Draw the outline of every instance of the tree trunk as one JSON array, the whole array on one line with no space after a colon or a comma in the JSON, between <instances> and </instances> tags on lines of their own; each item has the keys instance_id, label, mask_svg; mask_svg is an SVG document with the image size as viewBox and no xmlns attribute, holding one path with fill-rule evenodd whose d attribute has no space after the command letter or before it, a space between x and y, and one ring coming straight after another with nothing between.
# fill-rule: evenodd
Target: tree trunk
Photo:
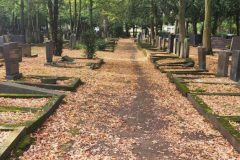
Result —
<instances>
[{"instance_id":1,"label":"tree trunk","mask_svg":"<svg viewBox=\"0 0 240 160\"><path fill-rule=\"evenodd\" d=\"M240 15L239 11L236 15L236 23L237 35L240 36Z\"/></svg>"},{"instance_id":2,"label":"tree trunk","mask_svg":"<svg viewBox=\"0 0 240 160\"><path fill-rule=\"evenodd\" d=\"M183 58L185 58L183 54L184 54L184 40L186 37L185 19L185 0L179 0L179 38L181 45L181 49L180 56Z\"/></svg>"},{"instance_id":3,"label":"tree trunk","mask_svg":"<svg viewBox=\"0 0 240 160\"><path fill-rule=\"evenodd\" d=\"M25 36L25 28L24 15L24 0L21 0L21 34Z\"/></svg>"},{"instance_id":4,"label":"tree trunk","mask_svg":"<svg viewBox=\"0 0 240 160\"><path fill-rule=\"evenodd\" d=\"M81 20L82 14L81 15L82 11L82 0L79 0L79 6L78 19L77 30L77 34L76 32L77 39L80 39L81 35L81 31L82 27L80 26L82 26L81 22L82 24Z\"/></svg>"},{"instance_id":5,"label":"tree trunk","mask_svg":"<svg viewBox=\"0 0 240 160\"><path fill-rule=\"evenodd\" d=\"M204 24L203 39L203 46L205 49L207 53L207 54L211 54L212 53L211 44L211 0L205 0L205 17Z\"/></svg>"},{"instance_id":6,"label":"tree trunk","mask_svg":"<svg viewBox=\"0 0 240 160\"><path fill-rule=\"evenodd\" d=\"M89 9L90 23L90 28L93 29L93 0L90 0Z\"/></svg>"},{"instance_id":7,"label":"tree trunk","mask_svg":"<svg viewBox=\"0 0 240 160\"><path fill-rule=\"evenodd\" d=\"M72 9L71 0L69 0L69 10L70 22L70 26L71 34L73 31L73 22L72 13Z\"/></svg>"},{"instance_id":8,"label":"tree trunk","mask_svg":"<svg viewBox=\"0 0 240 160\"><path fill-rule=\"evenodd\" d=\"M192 22L193 32L196 36L197 34L197 22L195 21Z\"/></svg>"},{"instance_id":9,"label":"tree trunk","mask_svg":"<svg viewBox=\"0 0 240 160\"><path fill-rule=\"evenodd\" d=\"M77 29L77 0L74 0L74 33L76 33Z\"/></svg>"},{"instance_id":10,"label":"tree trunk","mask_svg":"<svg viewBox=\"0 0 240 160\"><path fill-rule=\"evenodd\" d=\"M218 25L219 16L218 13L215 13L214 18L212 29L212 34L215 35L216 35L217 31Z\"/></svg>"}]
</instances>

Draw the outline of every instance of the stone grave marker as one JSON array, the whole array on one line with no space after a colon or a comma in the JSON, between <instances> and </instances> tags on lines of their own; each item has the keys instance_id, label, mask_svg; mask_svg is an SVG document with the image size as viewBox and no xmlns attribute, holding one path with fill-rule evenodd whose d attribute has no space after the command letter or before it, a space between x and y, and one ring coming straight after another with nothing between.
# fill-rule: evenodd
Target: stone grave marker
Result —
<instances>
[{"instance_id":1,"label":"stone grave marker","mask_svg":"<svg viewBox=\"0 0 240 160\"><path fill-rule=\"evenodd\" d=\"M4 42L4 37L2 36L0 36L0 46L1 46L3 46ZM2 60L3 56L3 52L2 47L0 49L0 57Z\"/></svg>"},{"instance_id":2,"label":"stone grave marker","mask_svg":"<svg viewBox=\"0 0 240 160\"><path fill-rule=\"evenodd\" d=\"M201 47L198 47L198 58L199 70L206 70L206 52L205 48Z\"/></svg>"},{"instance_id":3,"label":"stone grave marker","mask_svg":"<svg viewBox=\"0 0 240 160\"><path fill-rule=\"evenodd\" d=\"M6 79L9 80L13 80L20 79L22 76L21 72L20 74L19 71L19 55L20 49L19 51L18 44L16 43L7 43L3 45L3 53L5 61L6 73Z\"/></svg>"},{"instance_id":4,"label":"stone grave marker","mask_svg":"<svg viewBox=\"0 0 240 160\"><path fill-rule=\"evenodd\" d=\"M174 40L175 36L174 34L169 34L168 43L168 47L167 52L169 53L173 53L174 44Z\"/></svg>"},{"instance_id":5,"label":"stone grave marker","mask_svg":"<svg viewBox=\"0 0 240 160\"><path fill-rule=\"evenodd\" d=\"M228 70L230 62L229 60L231 52L227 51L220 51L219 54L218 58L218 62L217 75L223 77L227 77L228 75Z\"/></svg>"},{"instance_id":6,"label":"stone grave marker","mask_svg":"<svg viewBox=\"0 0 240 160\"><path fill-rule=\"evenodd\" d=\"M31 53L31 46L30 44L26 44L25 42L25 38L24 35L12 35L11 38L11 42L15 42L19 44L18 45L21 49L22 55L26 57L30 57L32 56Z\"/></svg>"},{"instance_id":7,"label":"stone grave marker","mask_svg":"<svg viewBox=\"0 0 240 160\"><path fill-rule=\"evenodd\" d=\"M71 34L70 37L70 48L71 50L75 49L76 45L76 34Z\"/></svg>"},{"instance_id":8,"label":"stone grave marker","mask_svg":"<svg viewBox=\"0 0 240 160\"><path fill-rule=\"evenodd\" d=\"M162 40L163 40L161 36L159 38L158 48L161 49L162 49Z\"/></svg>"},{"instance_id":9,"label":"stone grave marker","mask_svg":"<svg viewBox=\"0 0 240 160\"><path fill-rule=\"evenodd\" d=\"M197 34L197 35L193 33L189 33L188 36L189 34L189 39L191 44L195 47L202 43L202 36L199 34Z\"/></svg>"},{"instance_id":10,"label":"stone grave marker","mask_svg":"<svg viewBox=\"0 0 240 160\"><path fill-rule=\"evenodd\" d=\"M47 63L52 63L53 59L54 49L53 42L51 41L49 41L45 43L46 47L46 57Z\"/></svg>"},{"instance_id":11,"label":"stone grave marker","mask_svg":"<svg viewBox=\"0 0 240 160\"><path fill-rule=\"evenodd\" d=\"M231 48L230 49L231 51L236 50L240 50L240 36L235 36L237 37L233 37L231 43Z\"/></svg>"},{"instance_id":12,"label":"stone grave marker","mask_svg":"<svg viewBox=\"0 0 240 160\"><path fill-rule=\"evenodd\" d=\"M177 55L180 56L181 50L181 43L178 39L177 44Z\"/></svg>"},{"instance_id":13,"label":"stone grave marker","mask_svg":"<svg viewBox=\"0 0 240 160\"><path fill-rule=\"evenodd\" d=\"M162 48L164 51L166 48L166 44L167 40L168 39L164 38L163 37Z\"/></svg>"},{"instance_id":14,"label":"stone grave marker","mask_svg":"<svg viewBox=\"0 0 240 160\"><path fill-rule=\"evenodd\" d=\"M183 48L184 46L183 51L183 57L181 58L189 58L189 49L190 51L189 44L189 39L187 38L184 39L184 43L183 46L184 44Z\"/></svg>"},{"instance_id":15,"label":"stone grave marker","mask_svg":"<svg viewBox=\"0 0 240 160\"><path fill-rule=\"evenodd\" d=\"M232 53L232 61L230 75L230 79L237 82L240 80L240 50L234 50Z\"/></svg>"},{"instance_id":16,"label":"stone grave marker","mask_svg":"<svg viewBox=\"0 0 240 160\"><path fill-rule=\"evenodd\" d=\"M156 36L155 40L156 39L155 47L158 48L159 40L159 36Z\"/></svg>"},{"instance_id":17,"label":"stone grave marker","mask_svg":"<svg viewBox=\"0 0 240 160\"><path fill-rule=\"evenodd\" d=\"M176 54L177 54L177 46L178 38L174 38L173 47L173 53Z\"/></svg>"}]
</instances>

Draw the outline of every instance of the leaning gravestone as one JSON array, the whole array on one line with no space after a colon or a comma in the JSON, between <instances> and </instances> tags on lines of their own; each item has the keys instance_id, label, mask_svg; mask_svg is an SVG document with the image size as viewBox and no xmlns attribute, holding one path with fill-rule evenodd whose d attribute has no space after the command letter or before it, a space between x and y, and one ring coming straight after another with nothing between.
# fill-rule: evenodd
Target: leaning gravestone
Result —
<instances>
[{"instance_id":1,"label":"leaning gravestone","mask_svg":"<svg viewBox=\"0 0 240 160\"><path fill-rule=\"evenodd\" d=\"M172 53L173 52L174 44L175 35L173 34L169 34L168 43L168 48L167 52L170 53Z\"/></svg>"},{"instance_id":2,"label":"leaning gravestone","mask_svg":"<svg viewBox=\"0 0 240 160\"><path fill-rule=\"evenodd\" d=\"M71 34L70 39L70 48L71 50L75 49L76 45L76 34Z\"/></svg>"},{"instance_id":3,"label":"leaning gravestone","mask_svg":"<svg viewBox=\"0 0 240 160\"><path fill-rule=\"evenodd\" d=\"M3 53L5 62L6 72L6 79L9 80L13 80L20 79L22 76L21 72L20 74L19 71L19 55L20 49L19 51L18 44L16 43L7 43L3 45Z\"/></svg>"},{"instance_id":4,"label":"leaning gravestone","mask_svg":"<svg viewBox=\"0 0 240 160\"><path fill-rule=\"evenodd\" d=\"M223 77L227 77L228 75L228 68L230 63L229 63L230 61L229 60L231 52L227 51L220 51L219 53L218 62L217 75Z\"/></svg>"},{"instance_id":5,"label":"leaning gravestone","mask_svg":"<svg viewBox=\"0 0 240 160\"><path fill-rule=\"evenodd\" d=\"M11 42L15 42L19 44L17 45L21 48L22 54L22 55L26 57L30 57L32 56L31 53L31 46L30 44L26 44L25 42L25 38L24 35L12 35L11 38Z\"/></svg>"},{"instance_id":6,"label":"leaning gravestone","mask_svg":"<svg viewBox=\"0 0 240 160\"><path fill-rule=\"evenodd\" d=\"M205 48L201 47L198 47L198 56L199 70L206 70L206 53Z\"/></svg>"},{"instance_id":7,"label":"leaning gravestone","mask_svg":"<svg viewBox=\"0 0 240 160\"><path fill-rule=\"evenodd\" d=\"M46 47L46 57L47 63L52 63L53 61L54 47L53 42L51 41L49 41L45 43Z\"/></svg>"},{"instance_id":8,"label":"leaning gravestone","mask_svg":"<svg viewBox=\"0 0 240 160\"><path fill-rule=\"evenodd\" d=\"M234 50L232 53L232 62L230 75L230 79L237 82L240 80L240 50Z\"/></svg>"}]
</instances>

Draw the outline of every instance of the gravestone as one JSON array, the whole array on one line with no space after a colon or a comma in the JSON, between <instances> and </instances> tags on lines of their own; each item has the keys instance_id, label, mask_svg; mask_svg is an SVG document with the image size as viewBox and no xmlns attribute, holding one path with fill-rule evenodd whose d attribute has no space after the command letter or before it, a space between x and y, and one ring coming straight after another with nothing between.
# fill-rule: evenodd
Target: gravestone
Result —
<instances>
[{"instance_id":1,"label":"gravestone","mask_svg":"<svg viewBox=\"0 0 240 160\"><path fill-rule=\"evenodd\" d=\"M26 44L25 42L25 38L24 35L12 35L11 38L11 42L15 42L19 44L18 45L21 49L22 55L26 57L30 57L32 56L31 53L31 46L30 44Z\"/></svg>"},{"instance_id":2,"label":"gravestone","mask_svg":"<svg viewBox=\"0 0 240 160\"><path fill-rule=\"evenodd\" d=\"M168 48L167 52L170 53L174 52L173 51L173 47L174 49L173 45L174 47L174 41L175 35L173 34L169 34L168 43Z\"/></svg>"},{"instance_id":3,"label":"gravestone","mask_svg":"<svg viewBox=\"0 0 240 160\"><path fill-rule=\"evenodd\" d=\"M75 49L76 45L76 34L71 34L70 39L70 48L71 50Z\"/></svg>"},{"instance_id":4,"label":"gravestone","mask_svg":"<svg viewBox=\"0 0 240 160\"><path fill-rule=\"evenodd\" d=\"M45 43L46 47L46 57L47 63L52 63L53 59L54 50L54 46L52 41L49 41Z\"/></svg>"},{"instance_id":5,"label":"gravestone","mask_svg":"<svg viewBox=\"0 0 240 160\"><path fill-rule=\"evenodd\" d=\"M2 36L0 36L0 46L1 46L3 46L4 42L4 37ZM2 47L1 47L0 52L0 59L4 58L3 57L3 52Z\"/></svg>"},{"instance_id":6,"label":"gravestone","mask_svg":"<svg viewBox=\"0 0 240 160\"><path fill-rule=\"evenodd\" d=\"M237 37L233 37L231 43L231 48L230 49L231 51L236 50L240 50L240 36L235 36Z\"/></svg>"},{"instance_id":7,"label":"gravestone","mask_svg":"<svg viewBox=\"0 0 240 160\"><path fill-rule=\"evenodd\" d=\"M226 39L221 37L211 37L211 45L213 49L227 49L227 47L231 45L231 40L230 39Z\"/></svg>"},{"instance_id":8,"label":"gravestone","mask_svg":"<svg viewBox=\"0 0 240 160\"><path fill-rule=\"evenodd\" d=\"M184 44L183 48L184 46L183 51L183 57L181 58L189 58L189 48L190 50L189 45L189 39L187 38L184 39L184 43L183 46Z\"/></svg>"},{"instance_id":9,"label":"gravestone","mask_svg":"<svg viewBox=\"0 0 240 160\"><path fill-rule=\"evenodd\" d=\"M228 75L228 68L230 63L229 63L230 61L229 60L231 52L227 51L220 51L219 54L218 58L218 62L217 75L223 77L229 76Z\"/></svg>"},{"instance_id":10,"label":"gravestone","mask_svg":"<svg viewBox=\"0 0 240 160\"><path fill-rule=\"evenodd\" d=\"M156 39L155 47L158 48L159 42L159 36L156 36L155 40Z\"/></svg>"},{"instance_id":11,"label":"gravestone","mask_svg":"<svg viewBox=\"0 0 240 160\"><path fill-rule=\"evenodd\" d=\"M163 37L162 48L164 51L166 48L166 44L167 40L168 39L164 38Z\"/></svg>"},{"instance_id":12,"label":"gravestone","mask_svg":"<svg viewBox=\"0 0 240 160\"><path fill-rule=\"evenodd\" d=\"M178 39L177 44L177 55L180 56L181 50L181 43Z\"/></svg>"},{"instance_id":13,"label":"gravestone","mask_svg":"<svg viewBox=\"0 0 240 160\"><path fill-rule=\"evenodd\" d=\"M206 70L206 52L205 48L201 47L198 47L198 58L199 70Z\"/></svg>"},{"instance_id":14,"label":"gravestone","mask_svg":"<svg viewBox=\"0 0 240 160\"><path fill-rule=\"evenodd\" d=\"M161 37L159 37L159 41L158 46L159 49L162 49L162 44L163 38Z\"/></svg>"},{"instance_id":15,"label":"gravestone","mask_svg":"<svg viewBox=\"0 0 240 160\"><path fill-rule=\"evenodd\" d=\"M21 72L20 74L19 71L19 55L20 49L19 51L18 44L16 43L7 43L3 45L3 54L5 63L6 71L6 79L9 80L13 80L20 79L22 76Z\"/></svg>"},{"instance_id":16,"label":"gravestone","mask_svg":"<svg viewBox=\"0 0 240 160\"><path fill-rule=\"evenodd\" d=\"M174 38L173 51L174 54L177 54L177 43L178 45L177 41L178 43L178 38Z\"/></svg>"},{"instance_id":17,"label":"gravestone","mask_svg":"<svg viewBox=\"0 0 240 160\"><path fill-rule=\"evenodd\" d=\"M234 50L232 53L232 61L230 75L230 79L237 82L240 80L240 50Z\"/></svg>"}]
</instances>

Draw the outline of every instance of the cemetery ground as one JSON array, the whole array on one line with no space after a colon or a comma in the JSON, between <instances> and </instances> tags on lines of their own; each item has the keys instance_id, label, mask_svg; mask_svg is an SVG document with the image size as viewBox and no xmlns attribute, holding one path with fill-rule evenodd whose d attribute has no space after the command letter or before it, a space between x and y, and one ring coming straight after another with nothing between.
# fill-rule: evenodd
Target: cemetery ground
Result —
<instances>
[{"instance_id":1,"label":"cemetery ground","mask_svg":"<svg viewBox=\"0 0 240 160\"><path fill-rule=\"evenodd\" d=\"M136 46L131 39L120 39L114 53L108 52L98 52L97 56L104 59L106 63L99 70L91 70L87 67L79 68L60 68L49 66L44 66L45 61L45 49L42 47L33 47L33 51L38 53L38 57L34 58L24 58L20 65L20 70L23 75L41 75L75 77L79 77L85 84L78 88L75 93L67 91L66 97L57 110L36 132L31 135L34 139L34 143L23 154L20 159L103 159L238 159L239 155L229 142L201 115L197 111L188 99L180 94L173 83L170 83L168 78L165 73L160 73ZM37 101L35 100L22 102L19 99L18 103L31 104L36 107L40 106L46 102L46 98L42 98ZM232 115L231 109L220 110L218 104L213 108L218 114L225 115ZM64 50L64 53L70 57L79 56L79 51L75 50ZM239 102L239 97L231 97L229 104ZM2 81L5 75L5 70L2 66L0 73ZM206 101L211 101L208 95L199 96ZM4 131L0 133L0 138L7 136L8 132ZM215 96L214 101L215 105L220 96ZM205 77L206 82L210 79L211 74ZM11 106L11 99L4 102ZM239 125L233 121L233 125Z\"/></svg>"}]
</instances>

